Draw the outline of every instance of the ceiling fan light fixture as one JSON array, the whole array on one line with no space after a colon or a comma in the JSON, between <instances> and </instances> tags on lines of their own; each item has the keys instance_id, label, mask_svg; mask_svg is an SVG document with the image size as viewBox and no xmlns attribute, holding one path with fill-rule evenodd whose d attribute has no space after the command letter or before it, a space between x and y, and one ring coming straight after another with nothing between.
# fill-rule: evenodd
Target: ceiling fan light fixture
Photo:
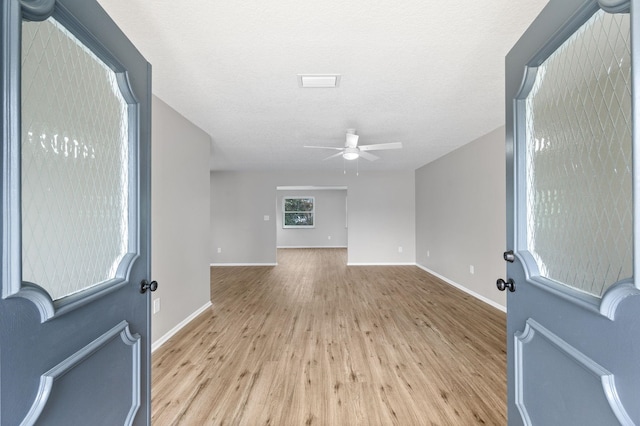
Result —
<instances>
[{"instance_id":1,"label":"ceiling fan light fixture","mask_svg":"<svg viewBox=\"0 0 640 426\"><path fill-rule=\"evenodd\" d=\"M350 148L346 148L342 155L345 160L354 160L358 158L359 158L359 153L356 149Z\"/></svg>"},{"instance_id":2,"label":"ceiling fan light fixture","mask_svg":"<svg viewBox=\"0 0 640 426\"><path fill-rule=\"evenodd\" d=\"M347 129L345 144L343 148L332 146L313 146L305 145L304 148L313 148L326 149L338 151L323 160L328 160L342 156L344 160L354 161L362 157L365 160L372 161L376 161L381 158L368 151L397 149L402 148L402 142L396 142L365 145L358 145L359 137L357 134L355 129Z\"/></svg>"}]
</instances>

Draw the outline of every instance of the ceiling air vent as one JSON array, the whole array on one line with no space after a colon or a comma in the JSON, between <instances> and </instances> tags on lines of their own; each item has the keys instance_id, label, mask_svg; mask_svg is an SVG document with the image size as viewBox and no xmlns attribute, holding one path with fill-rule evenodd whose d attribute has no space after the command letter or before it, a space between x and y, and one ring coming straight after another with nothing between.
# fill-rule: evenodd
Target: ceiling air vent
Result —
<instances>
[{"instance_id":1,"label":"ceiling air vent","mask_svg":"<svg viewBox=\"0 0 640 426\"><path fill-rule=\"evenodd\" d=\"M339 74L298 74L298 84L300 88L335 88L339 86L341 75Z\"/></svg>"}]
</instances>

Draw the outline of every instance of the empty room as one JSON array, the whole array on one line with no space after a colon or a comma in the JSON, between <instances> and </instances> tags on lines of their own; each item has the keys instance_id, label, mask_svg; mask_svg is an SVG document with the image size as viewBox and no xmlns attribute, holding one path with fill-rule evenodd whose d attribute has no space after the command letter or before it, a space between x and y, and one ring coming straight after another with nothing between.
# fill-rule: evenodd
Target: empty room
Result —
<instances>
[{"instance_id":1,"label":"empty room","mask_svg":"<svg viewBox=\"0 0 640 426\"><path fill-rule=\"evenodd\" d=\"M1 0L3 111L0 337L0 425L523 425L640 425L638 347L640 339L640 285L635 281L640 228L636 226L640 176L635 87L640 87L635 0L494 0L486 2L289 2L153 2L146 0Z\"/></svg>"}]
</instances>

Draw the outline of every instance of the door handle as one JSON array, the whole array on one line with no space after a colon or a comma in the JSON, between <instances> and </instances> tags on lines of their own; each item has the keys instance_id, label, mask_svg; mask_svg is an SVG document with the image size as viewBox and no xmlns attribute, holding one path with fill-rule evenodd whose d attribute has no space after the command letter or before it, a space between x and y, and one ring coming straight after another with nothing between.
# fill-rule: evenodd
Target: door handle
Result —
<instances>
[{"instance_id":1,"label":"door handle","mask_svg":"<svg viewBox=\"0 0 640 426\"><path fill-rule=\"evenodd\" d=\"M515 260L515 255L513 250L508 250L503 253L503 259L508 262L512 264Z\"/></svg>"},{"instance_id":2,"label":"door handle","mask_svg":"<svg viewBox=\"0 0 640 426\"><path fill-rule=\"evenodd\" d=\"M501 278L499 278L496 283L497 288L501 291L505 291L507 288L511 292L515 292L515 284L514 280L510 278L506 281Z\"/></svg>"},{"instance_id":3,"label":"door handle","mask_svg":"<svg viewBox=\"0 0 640 426\"><path fill-rule=\"evenodd\" d=\"M140 292L141 293L145 294L144 293L148 290L152 292L156 291L158 287L158 284L156 280L149 282L145 279L141 281Z\"/></svg>"}]
</instances>

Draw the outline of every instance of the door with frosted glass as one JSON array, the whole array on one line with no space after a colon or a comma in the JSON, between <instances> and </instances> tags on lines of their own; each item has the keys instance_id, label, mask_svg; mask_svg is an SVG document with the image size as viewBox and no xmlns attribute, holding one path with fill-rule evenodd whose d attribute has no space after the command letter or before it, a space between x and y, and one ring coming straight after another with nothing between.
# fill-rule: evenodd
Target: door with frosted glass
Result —
<instances>
[{"instance_id":1,"label":"door with frosted glass","mask_svg":"<svg viewBox=\"0 0 640 426\"><path fill-rule=\"evenodd\" d=\"M91 425L148 424L150 391L149 292L158 285L150 282L149 212L150 200L150 66L95 1L65 0L1 0L0 25L2 100L1 203L2 269L0 273L0 425Z\"/></svg>"},{"instance_id":2,"label":"door with frosted glass","mask_svg":"<svg viewBox=\"0 0 640 426\"><path fill-rule=\"evenodd\" d=\"M638 162L638 110L633 107L634 87L639 87L637 35L636 1L552 0L506 57L508 251L504 253L508 276L498 280L498 288L507 291L508 365L508 416L510 425L640 425L640 361L640 298L634 271L637 266L638 216Z\"/></svg>"}]
</instances>

